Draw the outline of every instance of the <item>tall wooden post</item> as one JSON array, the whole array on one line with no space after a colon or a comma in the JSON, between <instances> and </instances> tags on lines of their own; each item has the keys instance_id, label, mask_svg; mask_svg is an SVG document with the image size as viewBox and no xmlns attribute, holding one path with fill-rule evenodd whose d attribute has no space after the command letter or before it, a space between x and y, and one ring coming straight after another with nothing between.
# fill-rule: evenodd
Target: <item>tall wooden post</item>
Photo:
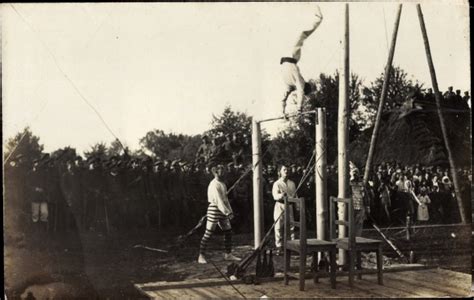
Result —
<instances>
[{"instance_id":1,"label":"tall wooden post","mask_svg":"<svg viewBox=\"0 0 474 300\"><path fill-rule=\"evenodd\" d=\"M349 95L349 80L350 76L349 61L349 4L345 4L345 15L344 38L342 43L343 55L343 65L340 71L339 78L339 94L338 117L338 198L348 198L348 161L347 157L348 137ZM342 220L347 220L347 209L345 203L338 203L338 217ZM346 261L346 254L344 250L339 250L339 264L343 265ZM343 238L347 236L346 228L341 224L339 227L339 238Z\"/></svg>"},{"instance_id":2,"label":"tall wooden post","mask_svg":"<svg viewBox=\"0 0 474 300\"><path fill-rule=\"evenodd\" d=\"M456 196L460 214L462 223L465 224L467 219L464 208L461 195L455 162L453 157L451 148L449 143L447 130L445 124L443 115L441 109L441 103L440 94L433 62L432 59L428 37L420 4L417 4L417 11L423 38L430 74L436 102L438 116L440 121L440 125L441 129L446 150L447 151L451 174L453 181Z\"/></svg>"},{"instance_id":3,"label":"tall wooden post","mask_svg":"<svg viewBox=\"0 0 474 300\"><path fill-rule=\"evenodd\" d=\"M262 165L261 161L262 157L261 148L261 135L260 124L254 118L252 121L252 153L253 175L253 202L254 224L254 245L255 249L258 247L262 239L263 223L263 199L262 176Z\"/></svg>"},{"instance_id":4,"label":"tall wooden post","mask_svg":"<svg viewBox=\"0 0 474 300\"><path fill-rule=\"evenodd\" d=\"M326 230L327 232L327 176L326 141L326 112L325 108L317 108L316 137L315 151L316 151L315 157L316 161L315 165L315 169L316 215L316 238L324 240L327 238Z\"/></svg>"},{"instance_id":5,"label":"tall wooden post","mask_svg":"<svg viewBox=\"0 0 474 300\"><path fill-rule=\"evenodd\" d=\"M364 185L368 183L369 178L372 167L373 157L377 141L381 118L386 98L388 91L390 76L394 54L396 44L397 36L399 25L402 9L402 4L400 4L398 8L397 15L394 26L389 54L387 62L385 69L384 80L377 113L368 153L364 174L364 179L363 177Z\"/></svg>"}]
</instances>

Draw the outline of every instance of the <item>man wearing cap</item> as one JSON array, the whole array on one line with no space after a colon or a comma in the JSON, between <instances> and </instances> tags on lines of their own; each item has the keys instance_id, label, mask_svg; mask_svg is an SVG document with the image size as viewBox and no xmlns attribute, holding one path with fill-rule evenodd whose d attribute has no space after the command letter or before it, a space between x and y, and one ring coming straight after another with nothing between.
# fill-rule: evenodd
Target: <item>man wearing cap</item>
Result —
<instances>
[{"instance_id":1,"label":"man wearing cap","mask_svg":"<svg viewBox=\"0 0 474 300\"><path fill-rule=\"evenodd\" d=\"M227 197L227 188L223 180L225 169L223 165L220 164L211 168L211 171L215 178L210 183L208 187L208 200L209 204L207 212L207 217L206 230L202 238L200 245L200 251L198 259L198 263L202 264L206 264L207 262L205 255L206 248L209 240L214 233L218 224L224 234L224 244L226 253L224 255L224 259L227 260L239 261L240 259L231 254L232 244L232 229L230 221L233 217L233 212Z\"/></svg>"},{"instance_id":2,"label":"man wearing cap","mask_svg":"<svg viewBox=\"0 0 474 300\"><path fill-rule=\"evenodd\" d=\"M296 93L296 102L299 106L299 110L302 111L304 96L312 92L311 84L305 82L302 76L299 68L297 64L299 62L301 55L301 49L305 40L316 30L321 23L323 19L319 6L317 6L316 11L310 22L305 29L301 32L292 48L291 56L287 57L282 57L280 61L282 76L286 89L282 101L283 115L286 115L286 103L290 94L294 92Z\"/></svg>"},{"instance_id":3,"label":"man wearing cap","mask_svg":"<svg viewBox=\"0 0 474 300\"><path fill-rule=\"evenodd\" d=\"M358 170L355 166L350 172L351 177L350 182L351 193L353 204L354 214L355 236L361 236L364 222L366 218L367 214L370 210L368 203L368 193L363 183Z\"/></svg>"},{"instance_id":4,"label":"man wearing cap","mask_svg":"<svg viewBox=\"0 0 474 300\"><path fill-rule=\"evenodd\" d=\"M453 88L451 85L449 88L448 86L448 91L446 91L443 95L443 96L445 99L446 100L451 101L455 95L454 91L453 93Z\"/></svg>"},{"instance_id":5,"label":"man wearing cap","mask_svg":"<svg viewBox=\"0 0 474 300\"><path fill-rule=\"evenodd\" d=\"M207 163L209 158L210 152L210 144L207 135L203 135L202 138L202 143L199 147L196 153L196 157L195 159L196 163L202 164L203 163Z\"/></svg>"},{"instance_id":6,"label":"man wearing cap","mask_svg":"<svg viewBox=\"0 0 474 300\"><path fill-rule=\"evenodd\" d=\"M463 109L469 109L470 105L470 96L468 91L465 91L464 94L463 98L462 96Z\"/></svg>"},{"instance_id":7,"label":"man wearing cap","mask_svg":"<svg viewBox=\"0 0 474 300\"><path fill-rule=\"evenodd\" d=\"M436 102L435 101L435 96L433 92L432 88L428 88L427 91L427 92L424 96L424 101L432 103Z\"/></svg>"},{"instance_id":8,"label":"man wearing cap","mask_svg":"<svg viewBox=\"0 0 474 300\"><path fill-rule=\"evenodd\" d=\"M32 222L43 231L46 231L47 227L48 218L49 212L48 213L47 193L46 189L47 185L44 164L41 164L42 160L38 160L34 162L30 177L31 182L30 186L31 190L31 196Z\"/></svg>"}]
</instances>

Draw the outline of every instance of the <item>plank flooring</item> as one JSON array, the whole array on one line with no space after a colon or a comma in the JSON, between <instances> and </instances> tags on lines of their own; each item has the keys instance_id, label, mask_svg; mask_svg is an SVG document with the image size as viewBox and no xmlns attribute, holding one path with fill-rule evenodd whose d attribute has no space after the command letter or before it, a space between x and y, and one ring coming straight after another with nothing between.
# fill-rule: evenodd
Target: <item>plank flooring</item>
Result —
<instances>
[{"instance_id":1,"label":"plank flooring","mask_svg":"<svg viewBox=\"0 0 474 300\"><path fill-rule=\"evenodd\" d=\"M217 298L221 299L242 298L239 292L247 298L260 298L264 296L271 298L405 298L447 297L458 298L470 297L471 292L471 275L437 268L431 269L407 271L403 270L384 273L384 286L377 285L377 278L375 274L364 275L362 280L356 279L353 288L349 286L347 276L337 276L337 289L331 289L329 278L321 278L319 283L315 284L310 278L306 282L306 291L299 291L297 280L291 280L288 286L284 285L282 280L278 277L271 281L248 285L238 281L232 281L238 292L222 278L207 279L194 279L172 282L154 282L134 285L142 294L154 299L202 299Z\"/></svg>"}]
</instances>

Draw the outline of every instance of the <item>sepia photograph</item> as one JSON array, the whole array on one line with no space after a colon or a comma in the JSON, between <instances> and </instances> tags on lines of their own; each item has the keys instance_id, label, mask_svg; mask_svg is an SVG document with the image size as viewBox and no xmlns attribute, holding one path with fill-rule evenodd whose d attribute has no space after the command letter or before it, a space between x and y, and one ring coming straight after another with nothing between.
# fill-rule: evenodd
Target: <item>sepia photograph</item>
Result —
<instances>
[{"instance_id":1,"label":"sepia photograph","mask_svg":"<svg viewBox=\"0 0 474 300\"><path fill-rule=\"evenodd\" d=\"M382 1L244 2L8 3L0 4L1 80L3 175L4 299L35 299L354 298L469 298L474 296L472 242L473 237L470 16L469 0L410 1Z\"/></svg>"}]
</instances>

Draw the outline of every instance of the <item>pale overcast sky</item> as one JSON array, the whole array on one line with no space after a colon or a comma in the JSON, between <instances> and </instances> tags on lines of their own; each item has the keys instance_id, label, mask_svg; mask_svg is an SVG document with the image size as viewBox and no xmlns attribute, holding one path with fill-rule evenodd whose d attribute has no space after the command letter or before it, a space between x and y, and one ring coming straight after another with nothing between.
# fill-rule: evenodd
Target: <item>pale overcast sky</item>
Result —
<instances>
[{"instance_id":1,"label":"pale overcast sky","mask_svg":"<svg viewBox=\"0 0 474 300\"><path fill-rule=\"evenodd\" d=\"M69 145L82 152L98 141L110 142L114 139L90 107L85 103L75 88L97 109L117 136L133 149L138 148L138 139L154 128L177 133L198 134L210 128L211 115L221 113L227 104L258 118L280 115L283 87L279 71L279 59L287 53L299 32L302 22L313 14L315 3L137 3L133 4L7 4L1 5L3 81L3 120L4 140L28 125L39 136L47 152ZM445 90L450 85L463 90L470 90L469 14L467 1L430 1L422 4L440 89ZM350 3L350 49L351 71L360 75L367 84L380 75L385 65L397 7L397 2L382 3ZM320 72L333 73L340 66L344 3L320 3L324 21L304 45L299 65L305 79L315 78ZM427 86L431 85L415 4L404 3L394 62ZM270 133L275 133L283 124L277 123L265 125Z\"/></svg>"}]
</instances>

